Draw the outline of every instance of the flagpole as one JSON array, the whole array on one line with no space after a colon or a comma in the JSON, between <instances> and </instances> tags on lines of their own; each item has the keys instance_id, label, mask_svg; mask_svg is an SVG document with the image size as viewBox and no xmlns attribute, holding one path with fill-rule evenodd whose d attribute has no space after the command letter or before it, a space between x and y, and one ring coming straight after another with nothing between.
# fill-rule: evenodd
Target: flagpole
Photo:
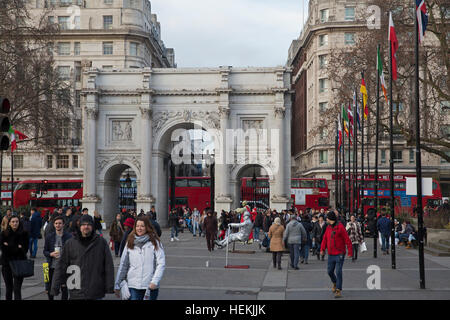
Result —
<instances>
[{"instance_id":1,"label":"flagpole","mask_svg":"<svg viewBox=\"0 0 450 320\"><path fill-rule=\"evenodd\" d=\"M390 87L389 96L390 112L389 116L390 126L390 195L391 225L391 253L392 269L396 269L395 248L395 235L394 226L395 208L394 185L394 173L393 150L393 72L392 49L392 41L389 41L390 63Z\"/></svg>"},{"instance_id":2,"label":"flagpole","mask_svg":"<svg viewBox=\"0 0 450 320\"><path fill-rule=\"evenodd\" d=\"M335 147L335 207L337 211L338 209L338 134L339 136L338 127L338 120L335 121L336 128Z\"/></svg>"},{"instance_id":3,"label":"flagpole","mask_svg":"<svg viewBox=\"0 0 450 320\"><path fill-rule=\"evenodd\" d=\"M380 116L379 112L380 94L380 75L377 67L377 82L376 105L376 127L375 160L375 212L377 216L378 212L378 169L379 135L379 122ZM373 257L377 259L377 242L378 234L377 225L375 222L374 231L374 248ZM381 51L380 50L380 46L378 43L377 48L377 52ZM378 61L378 53L377 56L377 63L382 61ZM376 216L375 218L376 221Z\"/></svg>"},{"instance_id":4,"label":"flagpole","mask_svg":"<svg viewBox=\"0 0 450 320\"><path fill-rule=\"evenodd\" d=\"M341 192L342 204L343 214L345 214L345 195L347 194L346 189L346 178L345 173L346 175L345 164L345 135L344 120L342 116L341 121L343 130L342 135L343 139L342 152L342 167L343 175L341 183Z\"/></svg>"},{"instance_id":5,"label":"flagpole","mask_svg":"<svg viewBox=\"0 0 450 320\"><path fill-rule=\"evenodd\" d=\"M420 134L420 123L419 82L419 45L418 18L416 15L415 20L415 113L416 135L416 170L417 192L417 210L418 220L419 254L420 289L425 289L425 281L424 258L424 245L423 238L424 233L423 226L423 214L422 191L422 176L420 144L421 143ZM416 5L415 0L413 5Z\"/></svg>"},{"instance_id":6,"label":"flagpole","mask_svg":"<svg viewBox=\"0 0 450 320\"><path fill-rule=\"evenodd\" d=\"M11 203L12 213L14 213L14 163L13 152L11 149Z\"/></svg>"},{"instance_id":7,"label":"flagpole","mask_svg":"<svg viewBox=\"0 0 450 320\"><path fill-rule=\"evenodd\" d=\"M351 147L350 149L351 143L350 124L349 122L348 133L348 138L349 142L348 147L348 159L349 157L348 166L348 177L349 175L348 184L348 189L347 193L348 199L347 203L348 205L347 210L350 211L351 209L351 203L352 199L351 192L352 190L351 185L352 181L351 166L351 162L352 162L350 158L351 154ZM348 111L347 109L347 113L348 115Z\"/></svg>"},{"instance_id":8,"label":"flagpole","mask_svg":"<svg viewBox=\"0 0 450 320\"><path fill-rule=\"evenodd\" d=\"M355 101L353 115L353 121L354 143L354 149L353 162L354 160L353 169L354 178L353 183L353 201L352 206L353 210L352 210L351 214L353 214L357 208L357 201L358 179L358 159L357 155L358 147L358 141L357 126L355 126L357 115L358 102L356 90L355 91Z\"/></svg>"},{"instance_id":9,"label":"flagpole","mask_svg":"<svg viewBox=\"0 0 450 320\"><path fill-rule=\"evenodd\" d=\"M362 211L363 214L364 212L364 206L363 202L364 194L364 126L365 110L364 99L364 95L362 95L362 106L363 112L362 110L361 129L361 179L359 196L360 202L360 207ZM364 70L362 73L362 79L364 79ZM367 88L366 86L366 90L367 92Z\"/></svg>"}]
</instances>

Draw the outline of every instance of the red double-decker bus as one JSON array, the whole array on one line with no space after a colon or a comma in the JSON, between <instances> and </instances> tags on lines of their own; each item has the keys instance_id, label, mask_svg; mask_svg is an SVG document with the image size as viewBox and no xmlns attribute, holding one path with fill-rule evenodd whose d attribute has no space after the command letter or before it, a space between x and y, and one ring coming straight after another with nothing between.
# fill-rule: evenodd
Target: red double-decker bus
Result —
<instances>
[{"instance_id":1,"label":"red double-decker bus","mask_svg":"<svg viewBox=\"0 0 450 320\"><path fill-rule=\"evenodd\" d=\"M294 201L294 206L299 210L305 210L308 208L318 210L322 209L327 210L329 206L330 193L328 187L327 180L323 178L292 178L291 181L291 197Z\"/></svg>"},{"instance_id":2,"label":"red double-decker bus","mask_svg":"<svg viewBox=\"0 0 450 320\"><path fill-rule=\"evenodd\" d=\"M2 181L1 184L1 205L4 206L11 206L11 190L14 189L14 188L11 189L11 181ZM14 187L16 187L16 186L18 182L14 182Z\"/></svg>"},{"instance_id":3,"label":"red double-decker bus","mask_svg":"<svg viewBox=\"0 0 450 320\"><path fill-rule=\"evenodd\" d=\"M395 214L406 212L413 216L413 210L417 205L417 196L407 195L406 192L406 178L413 177L416 176L396 175L394 178L394 210ZM366 214L372 211L376 211L375 206L375 175L365 175L364 180L364 189L362 185L362 177L360 174L357 181L362 197L356 201L359 209L362 200L362 206L364 214ZM390 183L390 179L389 175L378 175L378 194L379 208L389 208L391 199ZM432 180L432 195L423 195L422 200L423 207L427 206L429 208L436 208L442 203L442 194L438 181Z\"/></svg>"},{"instance_id":4,"label":"red double-decker bus","mask_svg":"<svg viewBox=\"0 0 450 320\"><path fill-rule=\"evenodd\" d=\"M58 207L68 206L80 209L83 190L83 180L25 180L19 182L15 188L14 193L14 207L17 208L28 205L36 208L42 213L48 210L53 210Z\"/></svg>"},{"instance_id":5,"label":"red double-decker bus","mask_svg":"<svg viewBox=\"0 0 450 320\"><path fill-rule=\"evenodd\" d=\"M306 210L307 208L319 210L322 209L327 210L329 206L329 198L330 198L328 186L326 179L318 178L291 178L291 198L293 199L294 205L298 210ZM245 177L241 179L241 200L247 200L252 206L255 201L258 209L265 209L269 208L270 187L269 178L256 178L256 190L251 177Z\"/></svg>"},{"instance_id":6,"label":"red double-decker bus","mask_svg":"<svg viewBox=\"0 0 450 320\"><path fill-rule=\"evenodd\" d=\"M205 209L211 206L211 177L175 177L175 203L173 208L184 207L189 207L190 209L197 208L201 212ZM169 196L171 193L171 184L169 179ZM169 201L169 208L172 209L172 205Z\"/></svg>"}]
</instances>

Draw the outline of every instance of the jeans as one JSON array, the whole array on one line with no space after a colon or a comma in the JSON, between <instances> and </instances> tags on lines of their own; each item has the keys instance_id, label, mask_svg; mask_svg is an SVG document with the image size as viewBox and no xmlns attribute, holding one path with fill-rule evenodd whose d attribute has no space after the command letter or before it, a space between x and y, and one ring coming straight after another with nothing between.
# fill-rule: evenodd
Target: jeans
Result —
<instances>
[{"instance_id":1,"label":"jeans","mask_svg":"<svg viewBox=\"0 0 450 320\"><path fill-rule=\"evenodd\" d=\"M357 260L358 254L359 245L357 242L356 244L352 244L353 253L352 260Z\"/></svg>"},{"instance_id":2,"label":"jeans","mask_svg":"<svg viewBox=\"0 0 450 320\"><path fill-rule=\"evenodd\" d=\"M174 236L174 233L176 238L178 235L178 228L175 226L174 225L171 229L171 238L175 237Z\"/></svg>"},{"instance_id":3,"label":"jeans","mask_svg":"<svg viewBox=\"0 0 450 320\"><path fill-rule=\"evenodd\" d=\"M29 244L30 256L32 257L36 257L37 252L38 248L38 238L31 238L31 236L29 240Z\"/></svg>"},{"instance_id":4,"label":"jeans","mask_svg":"<svg viewBox=\"0 0 450 320\"><path fill-rule=\"evenodd\" d=\"M119 241L115 241L114 243L114 247L115 255L118 256L120 252L120 246L121 242Z\"/></svg>"},{"instance_id":5,"label":"jeans","mask_svg":"<svg viewBox=\"0 0 450 320\"><path fill-rule=\"evenodd\" d=\"M294 268L298 267L298 263L300 255L300 244L288 244L290 253L290 260L291 264Z\"/></svg>"},{"instance_id":6,"label":"jeans","mask_svg":"<svg viewBox=\"0 0 450 320\"><path fill-rule=\"evenodd\" d=\"M301 248L300 255L303 261L304 260L306 263L308 260L309 254L309 250L310 248L308 244L301 246Z\"/></svg>"},{"instance_id":7,"label":"jeans","mask_svg":"<svg viewBox=\"0 0 450 320\"><path fill-rule=\"evenodd\" d=\"M193 221L193 235L196 235L197 233L197 229L198 231L200 236L199 223L198 221Z\"/></svg>"},{"instance_id":8,"label":"jeans","mask_svg":"<svg viewBox=\"0 0 450 320\"><path fill-rule=\"evenodd\" d=\"M388 250L389 246L389 236L391 235L387 235L381 234L382 246L381 250L384 252L386 252Z\"/></svg>"},{"instance_id":9,"label":"jeans","mask_svg":"<svg viewBox=\"0 0 450 320\"><path fill-rule=\"evenodd\" d=\"M254 239L258 241L259 241L259 237L260 227L254 227Z\"/></svg>"},{"instance_id":10,"label":"jeans","mask_svg":"<svg viewBox=\"0 0 450 320\"><path fill-rule=\"evenodd\" d=\"M131 295L130 300L143 300L145 295L146 290L144 289L139 289L129 288L130 294ZM148 300L157 300L159 289L154 289L156 290L150 290L150 299Z\"/></svg>"},{"instance_id":11,"label":"jeans","mask_svg":"<svg viewBox=\"0 0 450 320\"><path fill-rule=\"evenodd\" d=\"M328 258L328 269L327 267L328 274L330 278L333 283L336 283L336 288L340 290L342 290L343 279L342 274L342 270L344 262L345 257L345 253L340 255L329 255ZM335 272L336 269L336 274Z\"/></svg>"},{"instance_id":12,"label":"jeans","mask_svg":"<svg viewBox=\"0 0 450 320\"><path fill-rule=\"evenodd\" d=\"M22 300L21 294L21 290L24 277L17 277L13 276L12 271L11 269L8 261L6 261L6 262L2 267L2 273L4 280L6 288L5 296L6 300L12 300L12 296L14 291L14 300Z\"/></svg>"},{"instance_id":13,"label":"jeans","mask_svg":"<svg viewBox=\"0 0 450 320\"><path fill-rule=\"evenodd\" d=\"M404 234L399 234L399 239L400 243L402 241L407 241L408 239L409 238L407 234L403 233Z\"/></svg>"}]
</instances>

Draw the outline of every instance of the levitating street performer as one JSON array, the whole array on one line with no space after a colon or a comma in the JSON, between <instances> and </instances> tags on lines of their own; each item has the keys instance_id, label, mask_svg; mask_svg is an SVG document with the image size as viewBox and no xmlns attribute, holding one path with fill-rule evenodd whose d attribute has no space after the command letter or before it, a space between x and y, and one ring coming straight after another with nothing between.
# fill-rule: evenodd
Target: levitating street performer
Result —
<instances>
[{"instance_id":1,"label":"levitating street performer","mask_svg":"<svg viewBox=\"0 0 450 320\"><path fill-rule=\"evenodd\" d=\"M229 227L233 228L234 227L238 227L239 231L235 233L230 234L229 237L225 237L222 241L217 240L215 241L216 245L220 248L224 247L227 243L227 241L230 243L236 241L240 241L244 242L248 240L253 228L253 224L251 218L250 212L246 209L246 201L243 202L244 207L236 210L236 212L240 212L244 211L243 216L243 222L239 223L229 223Z\"/></svg>"}]
</instances>

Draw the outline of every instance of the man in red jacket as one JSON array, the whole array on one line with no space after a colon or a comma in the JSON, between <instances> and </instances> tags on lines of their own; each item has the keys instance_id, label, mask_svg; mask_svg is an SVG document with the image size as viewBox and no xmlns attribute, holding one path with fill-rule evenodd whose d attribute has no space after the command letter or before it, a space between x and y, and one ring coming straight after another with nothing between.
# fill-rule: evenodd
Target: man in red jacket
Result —
<instances>
[{"instance_id":1,"label":"man in red jacket","mask_svg":"<svg viewBox=\"0 0 450 320\"><path fill-rule=\"evenodd\" d=\"M328 250L328 274L330 277L333 284L332 292L335 294L335 298L340 298L342 289L342 269L346 251L345 247L347 246L348 255L351 259L353 255L353 250L351 241L344 227L341 223L337 222L337 218L335 212L329 212L327 216L327 221L328 225L324 234L321 246L321 255L323 256L326 249ZM336 268L336 274L334 273Z\"/></svg>"}]
</instances>

